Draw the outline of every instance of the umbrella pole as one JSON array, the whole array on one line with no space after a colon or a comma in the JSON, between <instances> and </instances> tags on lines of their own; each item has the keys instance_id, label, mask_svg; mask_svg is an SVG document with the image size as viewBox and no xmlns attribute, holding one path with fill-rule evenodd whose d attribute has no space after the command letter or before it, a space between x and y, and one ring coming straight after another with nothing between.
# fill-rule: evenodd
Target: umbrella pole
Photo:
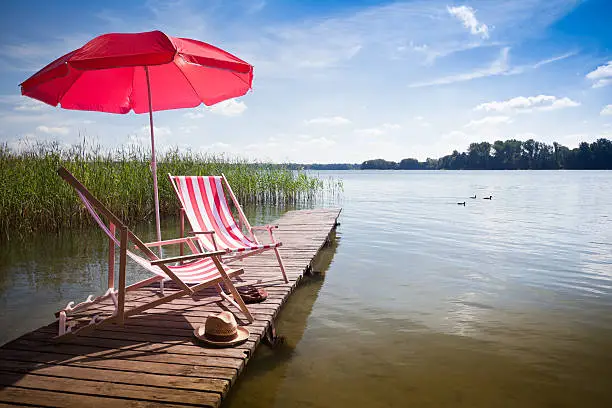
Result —
<instances>
[{"instance_id":1,"label":"umbrella pole","mask_svg":"<svg viewBox=\"0 0 612 408\"><path fill-rule=\"evenodd\" d=\"M157 172L155 148L154 131L152 109L151 88L148 67L144 66L147 84L149 111L149 116L151 140L151 167L153 179L154 193L154 199L156 218L156 229L158 241L161 241L160 215L159 204L159 199L157 177ZM160 245L159 248L160 258L163 258L162 249ZM163 279L160 283L160 289L163 295Z\"/></svg>"}]
</instances>

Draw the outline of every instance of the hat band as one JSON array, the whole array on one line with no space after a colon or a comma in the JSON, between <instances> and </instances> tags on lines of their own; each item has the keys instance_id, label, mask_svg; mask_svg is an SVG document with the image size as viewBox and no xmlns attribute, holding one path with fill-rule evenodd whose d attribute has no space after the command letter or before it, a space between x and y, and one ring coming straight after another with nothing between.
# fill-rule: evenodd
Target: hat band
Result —
<instances>
[{"instance_id":1,"label":"hat band","mask_svg":"<svg viewBox=\"0 0 612 408\"><path fill-rule=\"evenodd\" d=\"M234 339L238 337L238 332L232 333L234 334L224 335L206 333L205 331L205 337L210 340L215 341L221 342L234 340Z\"/></svg>"}]
</instances>

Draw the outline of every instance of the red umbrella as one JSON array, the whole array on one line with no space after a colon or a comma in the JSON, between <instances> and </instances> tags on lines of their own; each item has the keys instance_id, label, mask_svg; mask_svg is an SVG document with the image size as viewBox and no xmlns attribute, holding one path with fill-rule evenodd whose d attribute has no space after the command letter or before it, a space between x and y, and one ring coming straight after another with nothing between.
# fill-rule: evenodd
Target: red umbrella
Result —
<instances>
[{"instance_id":1,"label":"red umbrella","mask_svg":"<svg viewBox=\"0 0 612 408\"><path fill-rule=\"evenodd\" d=\"M216 47L196 40L172 37L158 31L139 33L115 33L102 35L93 39L82 47L57 59L20 84L22 94L54 106L70 109L126 114L132 110L136 113L149 113L151 137L152 159L151 165L153 174L157 237L161 240L158 193L154 142L153 111L195 107L202 103L209 106L227 99L244 95L251 88L253 76L253 67L244 61Z\"/></svg>"}]
</instances>

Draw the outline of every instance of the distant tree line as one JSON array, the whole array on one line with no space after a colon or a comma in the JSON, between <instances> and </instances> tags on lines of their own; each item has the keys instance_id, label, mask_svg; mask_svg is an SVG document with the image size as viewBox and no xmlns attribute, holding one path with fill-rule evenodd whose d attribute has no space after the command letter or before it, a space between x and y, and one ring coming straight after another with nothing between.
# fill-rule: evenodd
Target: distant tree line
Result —
<instances>
[{"instance_id":1,"label":"distant tree line","mask_svg":"<svg viewBox=\"0 0 612 408\"><path fill-rule=\"evenodd\" d=\"M492 144L487 142L471 143L467 151L460 153L455 150L452 154L444 156L438 159L428 159L423 162L411 158L403 159L399 163L382 159L368 160L362 163L361 169L400 170L433 169L447 169L451 170L472 169L500 170L533 169L612 169L612 141L602 138L592 143L583 142L576 148L570 149L556 142L550 145L530 139L525 141L512 139L504 141L496 141Z\"/></svg>"},{"instance_id":2,"label":"distant tree line","mask_svg":"<svg viewBox=\"0 0 612 408\"><path fill-rule=\"evenodd\" d=\"M319 164L315 163L311 164L288 163L282 166L292 170L359 170L361 167L361 165L357 163L353 164L349 163L341 163Z\"/></svg>"}]
</instances>

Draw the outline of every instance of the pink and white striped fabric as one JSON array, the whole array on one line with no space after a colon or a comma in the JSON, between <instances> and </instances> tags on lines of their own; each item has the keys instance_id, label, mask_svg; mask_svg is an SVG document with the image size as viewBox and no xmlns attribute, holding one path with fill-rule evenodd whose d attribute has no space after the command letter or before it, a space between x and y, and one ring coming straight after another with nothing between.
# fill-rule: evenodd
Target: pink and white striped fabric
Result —
<instances>
[{"instance_id":1,"label":"pink and white striped fabric","mask_svg":"<svg viewBox=\"0 0 612 408\"><path fill-rule=\"evenodd\" d=\"M281 246L280 241L269 244L260 244L253 238L246 236L237 224L231 211L223 186L223 180L221 176L170 176L175 186L186 215L191 226L194 231L215 231L215 236L199 234L198 237L207 250L225 250L231 252L239 252L275 248Z\"/></svg>"},{"instance_id":2,"label":"pink and white striped fabric","mask_svg":"<svg viewBox=\"0 0 612 408\"><path fill-rule=\"evenodd\" d=\"M203 258L192 262L180 265L166 265L182 282L189 284L194 284L207 282L221 277L220 273L212 259L208 258ZM88 210L96 222L111 240L118 246L120 246L120 241L107 227L92 205L82 193L77 190L77 193ZM170 279L162 269L156 265L152 265L150 261L129 251L126 251L128 256L144 268L157 275L166 279ZM231 272L223 263L222 266L228 274Z\"/></svg>"},{"instance_id":3,"label":"pink and white striped fabric","mask_svg":"<svg viewBox=\"0 0 612 408\"><path fill-rule=\"evenodd\" d=\"M195 284L207 282L221 277L219 271L213 261L209 258L204 258L186 264L173 266L171 265L166 265L182 282L189 284ZM170 279L164 272L162 269L157 266L153 265L147 260L129 251L126 251L129 257L146 269L166 279ZM226 266L222 264L223 268L228 274L231 272Z\"/></svg>"}]
</instances>

